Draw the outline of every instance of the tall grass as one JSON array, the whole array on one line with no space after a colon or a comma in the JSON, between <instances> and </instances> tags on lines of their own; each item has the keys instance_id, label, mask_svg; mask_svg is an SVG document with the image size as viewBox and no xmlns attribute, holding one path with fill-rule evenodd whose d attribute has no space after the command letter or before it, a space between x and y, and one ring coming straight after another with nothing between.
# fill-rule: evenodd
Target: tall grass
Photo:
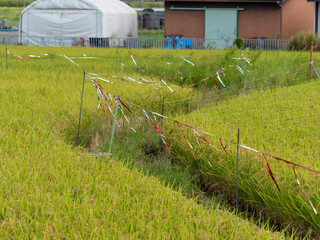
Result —
<instances>
[{"instance_id":1,"label":"tall grass","mask_svg":"<svg viewBox=\"0 0 320 240\"><path fill-rule=\"evenodd\" d=\"M306 50L310 49L311 43L311 41L314 45L314 49L315 51L319 51L320 49L320 42L318 36L312 32L306 33L308 32L299 32L292 36L289 43L289 49L292 50Z\"/></svg>"}]
</instances>

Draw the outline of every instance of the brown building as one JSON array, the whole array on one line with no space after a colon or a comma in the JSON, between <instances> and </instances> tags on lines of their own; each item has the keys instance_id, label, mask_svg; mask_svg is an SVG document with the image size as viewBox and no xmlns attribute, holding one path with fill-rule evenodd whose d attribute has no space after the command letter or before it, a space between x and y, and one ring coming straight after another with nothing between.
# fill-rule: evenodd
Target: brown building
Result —
<instances>
[{"instance_id":1,"label":"brown building","mask_svg":"<svg viewBox=\"0 0 320 240\"><path fill-rule=\"evenodd\" d=\"M271 39L280 38L287 39L296 33L302 31L314 31L315 10L314 8L315 4L306 0L212 0L165 0L165 36L178 36L188 38L227 39L234 39L238 37L245 39Z\"/></svg>"}]
</instances>

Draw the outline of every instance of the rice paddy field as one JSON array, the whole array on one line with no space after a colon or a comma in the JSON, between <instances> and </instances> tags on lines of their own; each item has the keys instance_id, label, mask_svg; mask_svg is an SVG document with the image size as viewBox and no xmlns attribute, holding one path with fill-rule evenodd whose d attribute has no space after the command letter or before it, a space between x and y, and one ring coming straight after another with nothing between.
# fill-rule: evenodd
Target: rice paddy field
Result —
<instances>
[{"instance_id":1,"label":"rice paddy field","mask_svg":"<svg viewBox=\"0 0 320 240\"><path fill-rule=\"evenodd\" d=\"M0 195L1 217L0 232L1 238L96 238L135 239L139 238L174 239L276 239L292 238L298 230L300 236L315 237L319 232L319 219L308 201L318 210L318 175L296 167L297 177L302 186L297 185L292 168L284 163L267 158L281 193L275 186L263 164L264 159L260 155L241 148L240 157L239 195L241 205L249 204L253 210L264 210L269 218L281 224L280 232L270 228L268 223L255 225L252 221L239 218L218 204L199 204L198 199L183 194L184 186L176 188L121 161L125 154L118 155L116 151L131 152L125 144L117 144L111 159L91 157L88 152L107 151L109 143L94 144L100 131L106 131L108 140L111 130L110 114L104 117L101 104L98 110L97 88L91 83L99 83L106 93L111 94L110 110L115 113L115 102L112 96L119 95L129 109L136 109L132 115L123 105L118 121L121 126L127 124L124 115L129 118L140 137L147 133L138 132L144 120L134 104L144 109L165 114L168 118L162 122L161 130L170 149L174 163L182 162L195 171L203 174L215 189L234 200L236 146L237 128L240 128L240 143L319 171L317 160L317 104L319 83L314 78L312 83L306 83L308 60L308 52L243 52L248 61L239 61L240 52L235 50L215 51L176 51L154 50L34 47L9 46L7 64L5 47L1 46L0 108L1 112L0 142L1 180ZM182 126L187 137L194 148L195 160L179 128L169 119L174 119L189 124L221 138L229 155L202 144L198 149L194 132ZM76 145L81 92L84 73L86 71L80 137L80 146ZM216 137L200 134L208 141L221 150ZM115 135L120 135L122 130L117 127ZM95 119L106 119L96 123ZM283 232L289 226L291 231Z\"/></svg>"},{"instance_id":2,"label":"rice paddy field","mask_svg":"<svg viewBox=\"0 0 320 240\"><path fill-rule=\"evenodd\" d=\"M171 139L175 157L204 173L209 179L214 187L235 199L236 189L237 146L238 128L240 132L239 175L239 195L244 204L252 205L259 211L266 211L269 216L285 225L292 224L297 228L312 229L318 234L320 225L318 216L319 202L319 172L316 173L292 164L287 164L283 159L313 170L319 171L319 160L318 141L319 131L316 123L320 121L317 112L318 92L320 86L318 81L293 87L265 91L244 96L196 111L184 116L179 116L179 120L212 134L199 133L212 145L210 147L203 139L201 149L197 141L193 129L184 127L185 134L193 147L194 157L188 144L183 138L181 131L174 122L167 126L169 131L173 131ZM225 146L227 154L222 150ZM219 143L221 138L223 146ZM267 168L271 169L269 174Z\"/></svg>"}]
</instances>

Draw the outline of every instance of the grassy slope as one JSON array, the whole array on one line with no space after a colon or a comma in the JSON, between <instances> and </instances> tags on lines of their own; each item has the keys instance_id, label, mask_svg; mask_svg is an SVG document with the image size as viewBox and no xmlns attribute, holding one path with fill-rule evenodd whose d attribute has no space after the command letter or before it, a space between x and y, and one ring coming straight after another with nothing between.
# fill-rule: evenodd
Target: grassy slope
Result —
<instances>
[{"instance_id":1,"label":"grassy slope","mask_svg":"<svg viewBox=\"0 0 320 240\"><path fill-rule=\"evenodd\" d=\"M24 0L0 0L0 6L3 7L23 7L23 4ZM25 0L25 2L26 6L33 2L35 0Z\"/></svg>"},{"instance_id":2,"label":"grassy slope","mask_svg":"<svg viewBox=\"0 0 320 240\"><path fill-rule=\"evenodd\" d=\"M205 150L200 150L192 131L185 129L189 140L195 149L197 160L193 159L188 146L182 139L181 131L175 126L175 131L172 138L176 155L188 164L202 171L220 184L219 188L234 198L236 163L236 145L230 143L225 140L237 141L237 129L240 129L240 139L241 143L252 148L260 150L316 170L320 170L319 157L319 131L317 125L319 121L319 108L317 104L320 100L319 89L320 91L320 82L312 82L293 87L262 91L230 100L217 105L211 106L184 116L176 116L182 121L214 134L217 137L205 136L207 140L220 149L219 136L227 146L227 150L230 156L228 157L212 148L208 148L204 142ZM240 155L240 194L244 200L252 203L256 209L266 209L269 215L286 225L291 222L305 230L311 228L319 235L320 229L320 217L314 213L303 190L305 191L318 211L320 198L318 183L320 176L302 169L296 168L297 173L304 190L301 189L297 183L291 166L268 157L273 173L280 187L280 193L263 165L264 159L260 154L241 148ZM173 128L172 124L168 123L169 131ZM209 165L208 160L213 165L214 169Z\"/></svg>"},{"instance_id":3,"label":"grassy slope","mask_svg":"<svg viewBox=\"0 0 320 240\"><path fill-rule=\"evenodd\" d=\"M275 238L279 235L262 230L247 222L240 222L226 212L214 209L206 210L196 204L196 200L188 200L179 193L165 187L155 178L144 176L136 171L131 171L120 163L113 160L108 162L93 159L64 141L60 133L55 130L71 115L76 123L79 104L82 76L81 70L64 59L58 57L45 60L10 60L9 69L5 70L5 63L1 60L0 109L1 113L0 132L1 180L0 195L1 217L0 234L2 238L130 238L141 238L228 239L248 238L265 239ZM70 54L80 49L68 49L26 48L10 48L10 52L21 55L24 53L39 54L47 51L52 52ZM86 84L84 114L96 104L95 91ZM122 84L112 88L124 96L129 98L138 88ZM83 65L87 64L86 70L102 72L106 65L100 60L94 64L83 61ZM148 92L152 98L152 89L139 88L139 92ZM93 49L90 53L95 54L102 51ZM146 106L155 100L150 99Z\"/></svg>"},{"instance_id":4,"label":"grassy slope","mask_svg":"<svg viewBox=\"0 0 320 240\"><path fill-rule=\"evenodd\" d=\"M138 1L134 2L128 2L127 4L132 7L136 7L153 8L157 8L164 7L164 2L143 2Z\"/></svg>"},{"instance_id":5,"label":"grassy slope","mask_svg":"<svg viewBox=\"0 0 320 240\"><path fill-rule=\"evenodd\" d=\"M20 14L23 8L19 7L0 7L0 19L7 19L8 21L8 27L17 26L19 26Z\"/></svg>"}]
</instances>

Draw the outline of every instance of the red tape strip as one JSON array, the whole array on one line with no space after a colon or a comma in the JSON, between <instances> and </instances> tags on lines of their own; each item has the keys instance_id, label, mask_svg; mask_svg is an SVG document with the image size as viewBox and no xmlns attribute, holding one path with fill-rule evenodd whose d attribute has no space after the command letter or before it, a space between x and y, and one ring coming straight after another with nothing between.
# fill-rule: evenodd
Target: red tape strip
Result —
<instances>
[{"instance_id":1,"label":"red tape strip","mask_svg":"<svg viewBox=\"0 0 320 240\"><path fill-rule=\"evenodd\" d=\"M208 87L207 83L203 76L201 74L201 77L204 82L206 86L207 87Z\"/></svg>"},{"instance_id":2,"label":"red tape strip","mask_svg":"<svg viewBox=\"0 0 320 240\"><path fill-rule=\"evenodd\" d=\"M155 124L152 119L151 121L150 119L151 123L156 130L162 138L163 137L164 137L160 130Z\"/></svg>"},{"instance_id":3,"label":"red tape strip","mask_svg":"<svg viewBox=\"0 0 320 240\"><path fill-rule=\"evenodd\" d=\"M129 109L127 110L131 113L133 113L122 101L120 97L118 98L121 104L127 109Z\"/></svg>"},{"instance_id":4,"label":"red tape strip","mask_svg":"<svg viewBox=\"0 0 320 240\"><path fill-rule=\"evenodd\" d=\"M198 143L200 147L201 149L202 147L200 141L196 133L195 134L196 138ZM201 136L200 135L200 137L201 137Z\"/></svg>"},{"instance_id":5,"label":"red tape strip","mask_svg":"<svg viewBox=\"0 0 320 240\"><path fill-rule=\"evenodd\" d=\"M218 90L216 86L216 84L211 75L210 78L212 80L214 88L215 88L216 92L218 92Z\"/></svg>"},{"instance_id":6,"label":"red tape strip","mask_svg":"<svg viewBox=\"0 0 320 240\"><path fill-rule=\"evenodd\" d=\"M183 130L179 123L179 122L176 121L176 122L180 129L183 135L186 140L187 141L188 141ZM192 149L189 143L189 141L188 144L190 148L192 154L194 158L195 160L196 158Z\"/></svg>"},{"instance_id":7,"label":"red tape strip","mask_svg":"<svg viewBox=\"0 0 320 240\"><path fill-rule=\"evenodd\" d=\"M165 148L166 147L171 159L172 159L172 156L170 150L168 146L162 137L160 138L162 139L164 146L165 144Z\"/></svg>"},{"instance_id":8,"label":"red tape strip","mask_svg":"<svg viewBox=\"0 0 320 240\"><path fill-rule=\"evenodd\" d=\"M152 133L146 118L143 113L142 115L146 123L149 130L150 137L151 135L152 137Z\"/></svg>"},{"instance_id":9,"label":"red tape strip","mask_svg":"<svg viewBox=\"0 0 320 240\"><path fill-rule=\"evenodd\" d=\"M281 192L281 191L275 179L270 167L266 157L264 153L261 154L264 156L264 157L266 161L264 164L265 165L267 170L269 173L269 174L276 185L276 186L280 192Z\"/></svg>"},{"instance_id":10,"label":"red tape strip","mask_svg":"<svg viewBox=\"0 0 320 240\"><path fill-rule=\"evenodd\" d=\"M172 159L172 156L170 150L168 146L164 140L163 137L164 137L161 132L160 130L155 124L152 119L150 119L151 123L161 137L161 138L163 142L163 143L167 149L171 159Z\"/></svg>"},{"instance_id":11,"label":"red tape strip","mask_svg":"<svg viewBox=\"0 0 320 240\"><path fill-rule=\"evenodd\" d=\"M309 168L298 164L294 163L278 157L276 157L266 153L262 153L279 161L281 161L287 163L287 164L302 168L311 172L317 173L320 174L320 172Z\"/></svg>"},{"instance_id":12,"label":"red tape strip","mask_svg":"<svg viewBox=\"0 0 320 240\"><path fill-rule=\"evenodd\" d=\"M226 150L226 147L223 145L222 140L223 139L219 138L220 142L221 145L226 154L229 156Z\"/></svg>"}]
</instances>

